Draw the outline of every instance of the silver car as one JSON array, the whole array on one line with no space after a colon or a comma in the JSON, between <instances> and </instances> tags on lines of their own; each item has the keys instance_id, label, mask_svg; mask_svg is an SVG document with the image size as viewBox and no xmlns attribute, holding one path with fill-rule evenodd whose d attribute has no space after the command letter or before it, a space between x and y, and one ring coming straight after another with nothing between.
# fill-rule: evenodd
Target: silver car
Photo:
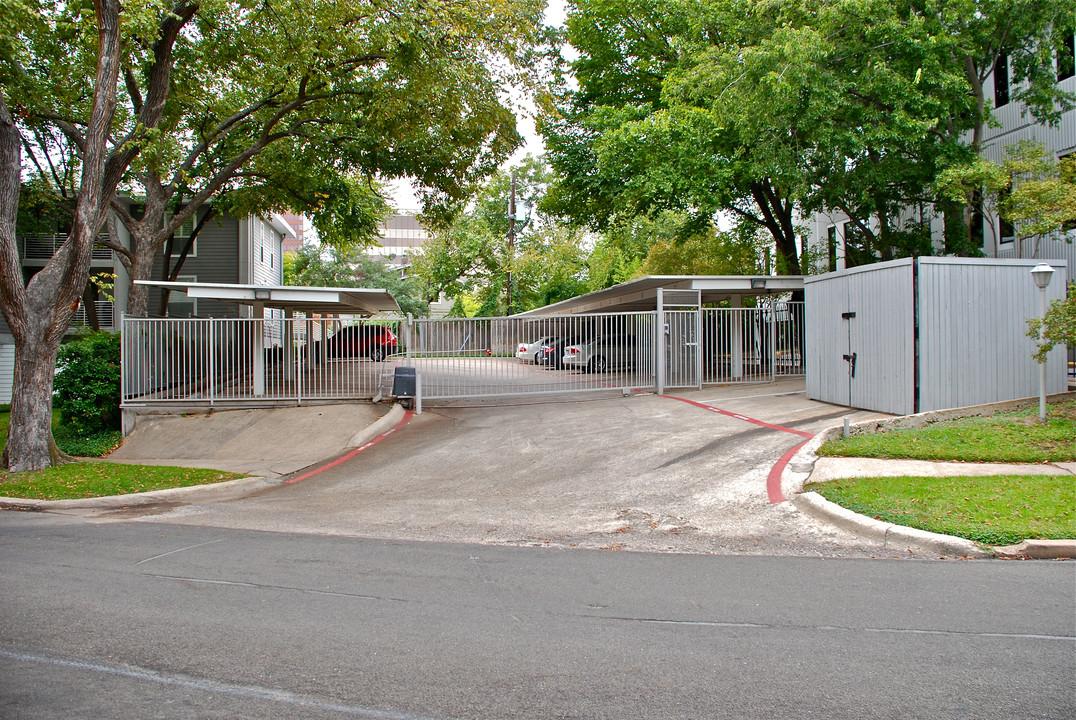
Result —
<instances>
[{"instance_id":1,"label":"silver car","mask_svg":"<svg viewBox=\"0 0 1076 720\"><path fill-rule=\"evenodd\" d=\"M521 361L525 363L529 362L539 364L539 357L544 350L544 347L552 343L554 339L552 336L546 336L529 343L520 343L516 356Z\"/></svg>"},{"instance_id":2,"label":"silver car","mask_svg":"<svg viewBox=\"0 0 1076 720\"><path fill-rule=\"evenodd\" d=\"M631 367L634 363L635 355L635 340L633 335L609 334L597 336L587 341L573 344L566 347L563 357L564 368L580 369L591 372L603 372L611 368Z\"/></svg>"}]
</instances>

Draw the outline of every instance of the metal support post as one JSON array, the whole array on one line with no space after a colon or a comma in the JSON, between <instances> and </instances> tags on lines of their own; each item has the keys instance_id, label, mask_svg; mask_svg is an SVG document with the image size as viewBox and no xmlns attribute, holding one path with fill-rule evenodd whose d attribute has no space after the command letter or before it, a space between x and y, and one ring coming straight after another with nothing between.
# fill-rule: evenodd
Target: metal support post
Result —
<instances>
[{"instance_id":1,"label":"metal support post","mask_svg":"<svg viewBox=\"0 0 1076 720\"><path fill-rule=\"evenodd\" d=\"M665 318L663 288L658 288L656 303L656 320L655 347L657 368L656 377L657 392L660 396L665 393L666 371L666 338L668 331L668 325Z\"/></svg>"}]
</instances>

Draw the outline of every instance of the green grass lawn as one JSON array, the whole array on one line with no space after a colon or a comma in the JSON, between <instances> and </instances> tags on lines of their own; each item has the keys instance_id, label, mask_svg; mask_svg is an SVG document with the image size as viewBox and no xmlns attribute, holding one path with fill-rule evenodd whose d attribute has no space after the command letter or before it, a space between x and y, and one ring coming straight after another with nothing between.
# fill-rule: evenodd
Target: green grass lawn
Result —
<instances>
[{"instance_id":1,"label":"green grass lawn","mask_svg":"<svg viewBox=\"0 0 1076 720\"><path fill-rule=\"evenodd\" d=\"M106 455L118 446L122 440L122 433L118 431L107 431L86 436L79 435L60 425L58 416L54 414L52 425L53 436L60 450L69 455L77 457L101 457ZM10 415L8 405L0 405L0 449L6 444Z\"/></svg>"},{"instance_id":2,"label":"green grass lawn","mask_svg":"<svg viewBox=\"0 0 1076 720\"><path fill-rule=\"evenodd\" d=\"M1047 424L1038 423L1038 407L986 417L975 417L935 423L919 429L897 430L857 435L828 442L819 449L818 454L825 456L858 457L983 462L1031 463L1076 461L1076 402L1048 405Z\"/></svg>"},{"instance_id":3,"label":"green grass lawn","mask_svg":"<svg viewBox=\"0 0 1076 720\"><path fill-rule=\"evenodd\" d=\"M931 478L917 477L857 478L809 484L804 489L817 492L827 499L853 511L880 520L993 545L1015 544L1025 539L1076 538L1076 480L1073 476L1009 475L1004 476ZM823 445L818 454L829 456L910 459L942 461L1031 463L1076 461L1076 401L1048 406L1047 424L1038 423L1038 406L1025 410L935 423L921 429L895 430L837 439Z\"/></svg>"},{"instance_id":4,"label":"green grass lawn","mask_svg":"<svg viewBox=\"0 0 1076 720\"><path fill-rule=\"evenodd\" d=\"M1002 476L937 478L915 477L859 478L810 484L804 490L819 492L827 499L855 512L883 521L964 538L989 545L1015 544L1027 538L1076 538L1076 485L1072 476L1006 475Z\"/></svg>"},{"instance_id":5,"label":"green grass lawn","mask_svg":"<svg viewBox=\"0 0 1076 720\"><path fill-rule=\"evenodd\" d=\"M41 471L10 473L0 472L0 496L8 497L52 500L99 497L222 482L238 478L243 475L214 470L159 466L130 465L104 462L80 462L57 466Z\"/></svg>"},{"instance_id":6,"label":"green grass lawn","mask_svg":"<svg viewBox=\"0 0 1076 720\"><path fill-rule=\"evenodd\" d=\"M77 462L54 467L41 471L10 473L0 470L0 496L7 497L51 500L99 497L214 483L238 478L244 475L207 469L136 465L102 462ZM54 419L53 432L58 447L67 454L80 457L99 457L105 455L118 445L123 436L117 431L82 437L65 431ZM6 444L9 421L8 407L0 405L0 447Z\"/></svg>"}]
</instances>

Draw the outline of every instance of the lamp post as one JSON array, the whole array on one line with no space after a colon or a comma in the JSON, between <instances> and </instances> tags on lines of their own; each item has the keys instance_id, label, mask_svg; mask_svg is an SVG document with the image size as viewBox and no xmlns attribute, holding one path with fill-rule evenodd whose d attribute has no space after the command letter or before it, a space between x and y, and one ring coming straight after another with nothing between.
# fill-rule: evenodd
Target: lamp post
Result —
<instances>
[{"instance_id":1,"label":"lamp post","mask_svg":"<svg viewBox=\"0 0 1076 720\"><path fill-rule=\"evenodd\" d=\"M514 263L514 255L516 212L516 176L514 172L511 176L511 191L509 205L508 260L506 316L512 315L512 301L513 297L512 288L512 267Z\"/></svg>"},{"instance_id":2,"label":"lamp post","mask_svg":"<svg viewBox=\"0 0 1076 720\"><path fill-rule=\"evenodd\" d=\"M517 175L513 172L511 176L511 184L508 211L509 227L508 235L507 282L507 300L506 315L511 315L513 308L513 271L517 225L522 229L529 221L529 210L532 203L528 200L524 200L523 207L528 209L526 213L518 213L516 200L517 190L528 190L533 189L534 185L524 185L517 188Z\"/></svg>"},{"instance_id":3,"label":"lamp post","mask_svg":"<svg viewBox=\"0 0 1076 720\"><path fill-rule=\"evenodd\" d=\"M1047 310L1046 297L1046 290L1053 276L1054 270L1051 266L1045 263L1040 263L1030 270L1031 275L1040 293L1040 328L1039 335L1040 343L1044 340L1045 328L1045 318ZM1046 358L1040 362L1039 385L1039 418L1042 423L1046 423Z\"/></svg>"}]
</instances>

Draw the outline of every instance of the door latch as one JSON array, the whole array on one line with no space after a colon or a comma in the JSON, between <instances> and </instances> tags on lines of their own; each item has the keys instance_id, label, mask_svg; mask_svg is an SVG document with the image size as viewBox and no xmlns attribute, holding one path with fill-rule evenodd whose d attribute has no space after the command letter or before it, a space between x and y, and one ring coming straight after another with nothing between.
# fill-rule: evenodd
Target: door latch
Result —
<instances>
[{"instance_id":1,"label":"door latch","mask_svg":"<svg viewBox=\"0 0 1076 720\"><path fill-rule=\"evenodd\" d=\"M850 377L854 379L856 366L857 353L853 352L850 355L846 354L841 357L850 364Z\"/></svg>"}]
</instances>

